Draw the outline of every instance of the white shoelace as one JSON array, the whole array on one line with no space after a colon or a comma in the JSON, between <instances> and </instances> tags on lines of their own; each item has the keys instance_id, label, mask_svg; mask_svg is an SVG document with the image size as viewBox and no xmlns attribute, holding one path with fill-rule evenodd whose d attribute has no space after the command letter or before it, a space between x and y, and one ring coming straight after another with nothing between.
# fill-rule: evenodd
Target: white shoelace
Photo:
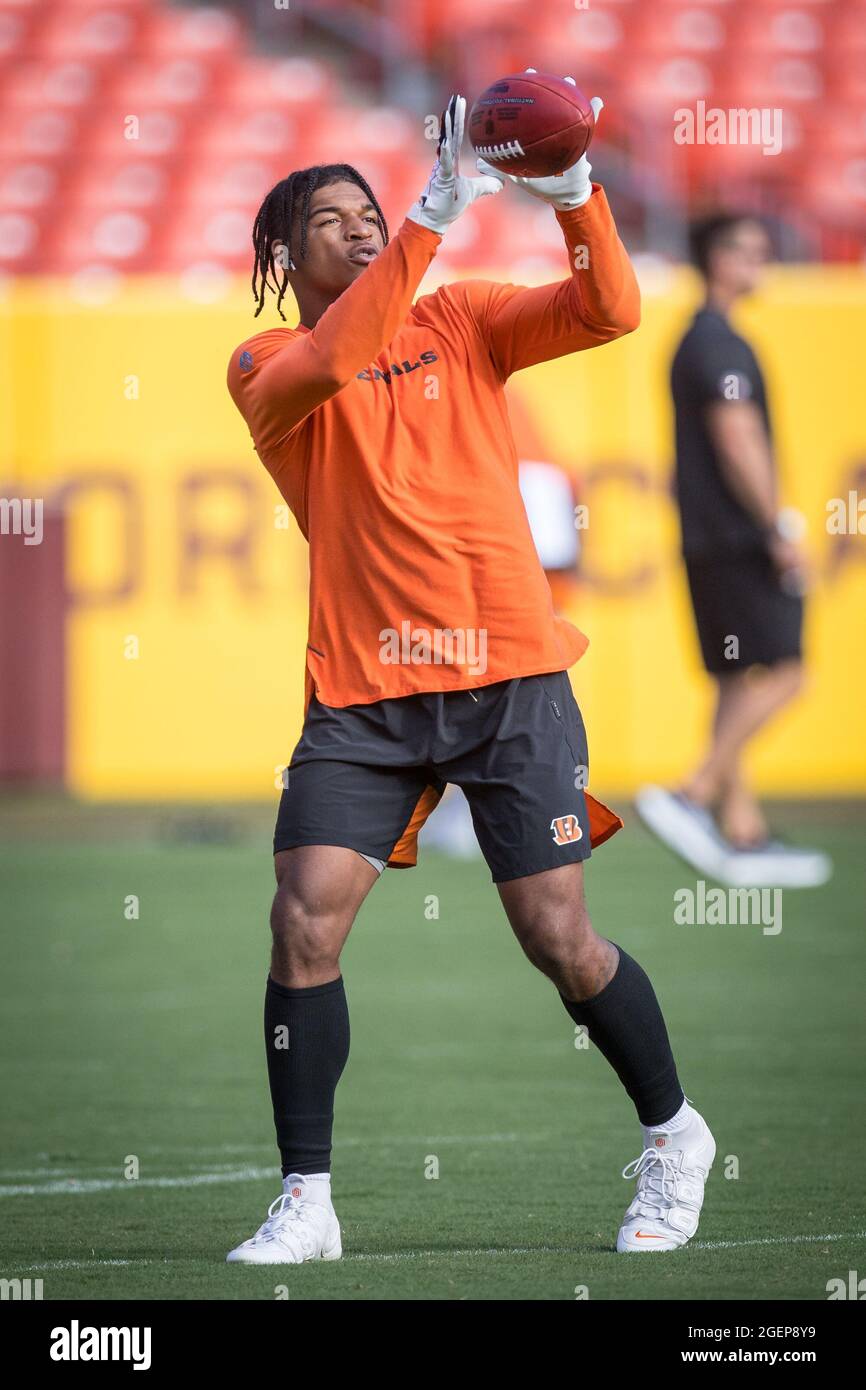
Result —
<instances>
[{"instance_id":1,"label":"white shoelace","mask_svg":"<svg viewBox=\"0 0 866 1390\"><path fill-rule=\"evenodd\" d=\"M664 1217L665 1209L677 1203L679 1173L668 1157L654 1149L646 1148L638 1158L627 1164L621 1173L624 1179L637 1179L637 1196L642 1206L648 1207L644 1215ZM670 1183L670 1196L667 1188Z\"/></svg>"},{"instance_id":2,"label":"white shoelace","mask_svg":"<svg viewBox=\"0 0 866 1390\"><path fill-rule=\"evenodd\" d=\"M254 1239L259 1240L272 1240L276 1238L282 1225L287 1221L297 1221L303 1213L306 1204L303 1198L298 1198L289 1193L281 1193L270 1205L268 1209L268 1218Z\"/></svg>"}]
</instances>

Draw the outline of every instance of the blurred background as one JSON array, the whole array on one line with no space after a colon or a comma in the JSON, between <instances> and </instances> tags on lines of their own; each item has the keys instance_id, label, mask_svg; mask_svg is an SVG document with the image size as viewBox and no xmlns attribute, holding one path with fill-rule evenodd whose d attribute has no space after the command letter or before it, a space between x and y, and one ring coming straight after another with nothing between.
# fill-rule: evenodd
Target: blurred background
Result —
<instances>
[{"instance_id":1,"label":"blurred background","mask_svg":"<svg viewBox=\"0 0 866 1390\"><path fill-rule=\"evenodd\" d=\"M768 374L786 502L803 512L816 579L807 625L808 693L760 742L751 766L759 791L782 796L860 796L866 787L864 611L866 536L828 530L828 507L866 491L866 0L591 0L351 0L238 0L218 6L147 0L0 0L0 452L0 497L44 502L44 541L27 545L9 521L0 540L0 782L8 789L57 787L88 801L272 800L300 728L306 612L306 551L224 388L230 351L251 332L280 322L271 306L252 320L250 224L266 190L293 168L331 160L352 162L371 183L394 231L424 185L434 154L429 122L456 88L472 99L494 78L530 66L569 74L606 104L591 157L641 279L645 312L640 332L599 352L561 360L511 378L508 395L521 459L563 471L583 512L576 569L556 598L592 641L572 677L591 732L594 789L626 797L641 781L673 779L696 757L709 696L690 622L670 490L672 436L667 377L670 354L699 297L697 279L683 263L688 217L715 207L747 208L767 218L780 256L763 289L737 316ZM464 274L538 284L566 274L560 231L548 210L511 191L470 211L446 237L421 292ZM676 143L677 110L761 107L780 114L782 147Z\"/></svg>"}]
</instances>

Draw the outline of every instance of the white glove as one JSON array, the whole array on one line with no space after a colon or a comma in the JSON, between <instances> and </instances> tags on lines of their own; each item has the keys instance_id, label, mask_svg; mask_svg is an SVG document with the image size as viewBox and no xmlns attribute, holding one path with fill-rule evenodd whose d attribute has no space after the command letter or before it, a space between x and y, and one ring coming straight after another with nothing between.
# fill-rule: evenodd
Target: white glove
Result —
<instances>
[{"instance_id":1,"label":"white glove","mask_svg":"<svg viewBox=\"0 0 866 1390\"><path fill-rule=\"evenodd\" d=\"M510 179L514 183L521 186L531 195L564 211L579 207L589 200L592 192L591 167L585 154L573 166L562 174L538 178L522 177L497 171L481 157L477 161L477 168L481 173ZM595 96L590 103L596 121L605 103ZM565 77L565 81L577 85L572 77ZM528 73L536 69L526 69Z\"/></svg>"},{"instance_id":2,"label":"white glove","mask_svg":"<svg viewBox=\"0 0 866 1390\"><path fill-rule=\"evenodd\" d=\"M459 172L459 159L463 136L466 102L464 96L452 95L442 117L437 153L438 157L423 193L407 214L407 218L440 234L478 198L500 192L504 185L502 177L494 172L479 178L462 177Z\"/></svg>"}]
</instances>

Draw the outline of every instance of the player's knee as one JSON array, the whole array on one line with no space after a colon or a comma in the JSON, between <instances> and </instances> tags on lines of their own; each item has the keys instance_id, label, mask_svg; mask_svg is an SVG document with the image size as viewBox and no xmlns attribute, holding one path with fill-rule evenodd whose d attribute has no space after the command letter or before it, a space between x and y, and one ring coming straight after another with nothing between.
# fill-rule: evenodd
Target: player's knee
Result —
<instances>
[{"instance_id":1,"label":"player's knee","mask_svg":"<svg viewBox=\"0 0 866 1390\"><path fill-rule=\"evenodd\" d=\"M551 903L542 908L520 933L520 939L523 950L533 965L554 982L562 978L578 966L594 933L585 902L562 904Z\"/></svg>"},{"instance_id":2,"label":"player's knee","mask_svg":"<svg viewBox=\"0 0 866 1390\"><path fill-rule=\"evenodd\" d=\"M274 898L270 922L275 950L285 968L307 972L314 972L322 968L336 966L338 958L335 925L331 917L312 907L290 886L281 883Z\"/></svg>"}]
</instances>

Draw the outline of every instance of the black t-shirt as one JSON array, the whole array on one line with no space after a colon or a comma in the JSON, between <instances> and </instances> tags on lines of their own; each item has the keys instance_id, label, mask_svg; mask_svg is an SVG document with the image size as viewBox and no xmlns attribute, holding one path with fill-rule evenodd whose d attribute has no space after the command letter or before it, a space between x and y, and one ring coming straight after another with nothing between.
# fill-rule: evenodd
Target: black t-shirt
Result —
<instances>
[{"instance_id":1,"label":"black t-shirt","mask_svg":"<svg viewBox=\"0 0 866 1390\"><path fill-rule=\"evenodd\" d=\"M683 554L688 558L766 549L763 531L737 499L725 479L706 424L707 407L714 401L752 399L762 413L769 435L770 423L763 377L753 350L720 313L705 307L698 312L680 344L671 366L671 384L676 420L676 494L680 512Z\"/></svg>"}]
</instances>

